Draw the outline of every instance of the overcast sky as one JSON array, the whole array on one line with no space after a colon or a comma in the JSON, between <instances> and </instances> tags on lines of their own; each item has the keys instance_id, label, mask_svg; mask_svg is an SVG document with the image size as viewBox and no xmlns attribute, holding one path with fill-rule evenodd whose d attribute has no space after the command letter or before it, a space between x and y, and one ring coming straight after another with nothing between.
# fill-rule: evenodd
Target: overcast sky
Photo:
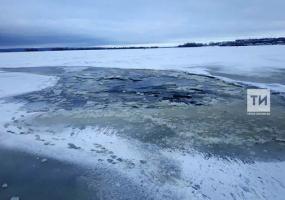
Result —
<instances>
[{"instance_id":1,"label":"overcast sky","mask_svg":"<svg viewBox=\"0 0 285 200\"><path fill-rule=\"evenodd\" d=\"M82 46L114 44L171 43L194 41L205 41L229 39L253 37L276 36L285 36L285 0L99 0L0 0L0 47L15 46Z\"/></svg>"}]
</instances>

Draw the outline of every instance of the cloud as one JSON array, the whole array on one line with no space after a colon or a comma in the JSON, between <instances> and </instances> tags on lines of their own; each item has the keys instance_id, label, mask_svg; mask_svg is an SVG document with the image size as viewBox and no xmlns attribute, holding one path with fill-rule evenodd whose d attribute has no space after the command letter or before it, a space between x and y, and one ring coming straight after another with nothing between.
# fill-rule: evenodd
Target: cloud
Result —
<instances>
[{"instance_id":1,"label":"cloud","mask_svg":"<svg viewBox=\"0 0 285 200\"><path fill-rule=\"evenodd\" d=\"M139 43L167 42L191 40L192 41L203 39L207 40L218 38L281 35L285 33L285 16L283 9L285 6L285 1L281 0L268 1L264 0L202 0L198 1L192 0L180 0L176 1L170 0L106 0L102 1L96 0L83 0L79 1L69 0L27 0L23 1L9 0L0 0L0 45L4 46L27 45L39 45L43 44L48 45L62 44L71 45L91 45L114 44Z\"/></svg>"}]
</instances>

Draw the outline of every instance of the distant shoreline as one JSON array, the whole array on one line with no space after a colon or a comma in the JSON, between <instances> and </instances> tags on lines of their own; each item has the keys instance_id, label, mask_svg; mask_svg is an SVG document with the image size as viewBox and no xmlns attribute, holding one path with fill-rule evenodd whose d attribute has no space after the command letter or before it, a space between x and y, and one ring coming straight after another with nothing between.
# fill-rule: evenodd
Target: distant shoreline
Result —
<instances>
[{"instance_id":1,"label":"distant shoreline","mask_svg":"<svg viewBox=\"0 0 285 200\"><path fill-rule=\"evenodd\" d=\"M201 47L209 47L213 46L228 47L233 46L231 47L246 46L252 46L273 45L285 45L285 37L281 37L277 38L271 38L249 39L242 39L231 41L214 42L206 43L199 43L193 42L187 43L180 45L164 47L158 46L140 46L118 47L66 47L52 47L30 48L8 48L0 49L0 53L15 52L32 52L53 51L66 51L87 50L114 50L135 49L147 49L168 48L180 48Z\"/></svg>"},{"instance_id":2,"label":"distant shoreline","mask_svg":"<svg viewBox=\"0 0 285 200\"><path fill-rule=\"evenodd\" d=\"M276 38L268 38L250 39L239 39L232 41L213 42L207 43L194 43L196 42L190 43L186 43L182 45L178 45L178 47L194 47L213 46L252 46L271 45L285 45L285 37L280 37Z\"/></svg>"}]
</instances>

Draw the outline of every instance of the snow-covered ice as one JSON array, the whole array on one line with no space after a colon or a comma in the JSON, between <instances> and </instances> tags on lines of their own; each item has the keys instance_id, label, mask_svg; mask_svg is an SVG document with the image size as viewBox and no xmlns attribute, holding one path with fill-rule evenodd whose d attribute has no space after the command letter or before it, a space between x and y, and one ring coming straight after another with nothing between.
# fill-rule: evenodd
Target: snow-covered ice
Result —
<instances>
[{"instance_id":1,"label":"snow-covered ice","mask_svg":"<svg viewBox=\"0 0 285 200\"><path fill-rule=\"evenodd\" d=\"M0 98L16 95L30 92L44 89L45 88L52 86L57 82L57 78L55 77L39 75L24 73L18 73L0 72Z\"/></svg>"},{"instance_id":2,"label":"snow-covered ice","mask_svg":"<svg viewBox=\"0 0 285 200\"><path fill-rule=\"evenodd\" d=\"M101 67L124 68L163 69L184 70L192 73L205 74L210 74L213 72L219 72L232 75L240 75L249 77L247 81L250 82L250 77L270 77L275 73L279 74L280 70L285 70L285 45L259 46L235 47L214 47L192 48L176 48L154 49L119 50L85 51L64 51L40 52L0 53L0 68L27 67L52 66L66 66L66 70L77 70L78 67L82 68L87 67ZM281 80L273 80L268 84L284 84ZM284 92L283 87L273 87L277 90L281 88L281 91ZM240 80L237 78L231 78L235 80Z\"/></svg>"},{"instance_id":3,"label":"snow-covered ice","mask_svg":"<svg viewBox=\"0 0 285 200\"><path fill-rule=\"evenodd\" d=\"M249 73L261 76L266 76L269 74L259 73L279 69L284 69L285 55L285 45L278 46L259 46L237 47L214 47L192 48L173 48L157 49L115 50L104 50L98 51L94 50L84 51L58 51L36 52L0 53L0 68L27 67L54 66L59 66L78 67L83 66L104 67L127 68L165 69L186 70L195 70L198 68L205 68L215 66L221 66L226 73L238 74L242 73L245 74Z\"/></svg>"}]
</instances>

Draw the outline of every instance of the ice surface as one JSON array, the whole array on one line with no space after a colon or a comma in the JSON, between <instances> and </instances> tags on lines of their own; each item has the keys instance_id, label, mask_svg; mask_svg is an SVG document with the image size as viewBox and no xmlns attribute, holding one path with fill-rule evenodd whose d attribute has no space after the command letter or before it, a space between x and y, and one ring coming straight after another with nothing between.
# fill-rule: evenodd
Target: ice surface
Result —
<instances>
[{"instance_id":1,"label":"ice surface","mask_svg":"<svg viewBox=\"0 0 285 200\"><path fill-rule=\"evenodd\" d=\"M0 53L0 68L54 66L66 66L66 70L77 70L79 66L81 68L90 66L97 67L134 68L157 69L167 69L182 70L194 73L205 74L215 72L220 72L233 75L242 75L248 77L248 82L257 82L250 79L253 77L270 77L274 73L279 73L280 70L284 72L285 68L285 45L275 46L258 46L236 47L214 47L192 48L176 48L154 49L120 50L86 51L31 52L9 53ZM284 84L277 80L273 80L267 84ZM280 87L274 87L277 91ZM235 80L240 79L231 77Z\"/></svg>"},{"instance_id":2,"label":"ice surface","mask_svg":"<svg viewBox=\"0 0 285 200\"><path fill-rule=\"evenodd\" d=\"M24 73L18 73L0 72L0 98L26 93L43 89L47 87L53 86L56 83L57 79L56 77L47 76L39 75Z\"/></svg>"},{"instance_id":3,"label":"ice surface","mask_svg":"<svg viewBox=\"0 0 285 200\"><path fill-rule=\"evenodd\" d=\"M284 87L281 79L270 79L272 74L282 72L285 68L285 46L261 46L257 47L223 47L199 48L97 51L32 52L0 54L0 67L5 68L50 66L54 67L63 66L66 72L61 75L64 81L49 90L22 95L14 102L0 101L0 145L4 147L38 154L90 168L102 167L115 169L121 174L128 177L156 195L157 199L281 199L285 194L285 165L282 155L279 159L278 152L283 153L283 144L277 144L271 137L273 133L282 136L282 113L285 104L280 104L271 118L265 122L260 118L246 118L246 114L242 110L242 102L233 110L233 104L220 108L214 106L210 109L186 105L179 109L181 105L161 104L157 107L134 107L126 100L122 105L122 99L128 100L127 92L134 96L142 97L131 90L121 91L122 82L126 81L128 87L135 86L131 79L124 80L120 77L95 77L99 70L91 74L92 70L81 71L90 67L142 68L182 70L194 73L212 74L219 72L240 77L260 77L268 80L267 82L243 81L244 83L265 87L272 86L273 89L283 91ZM30 73L10 72L0 72L1 97L11 96L43 89L56 83L56 78L50 76L38 75L30 69ZM182 144L194 145L201 140L205 148L216 142L227 142L233 146L226 146L224 150L233 150L235 145L243 146L248 154L253 153L253 162L246 162L238 157L242 152L232 158L213 156L208 157L206 152L211 150L183 149ZM201 87L207 83L213 87L217 81L220 89L230 91L224 97L242 98L236 93L244 88L235 89L233 85L220 82L215 79L195 83L194 88L200 87L204 90L213 93L215 89L209 90L209 86ZM105 97L109 100L116 99L117 104L107 110L108 101L103 100L99 106L98 94L102 86L108 93ZM150 141L136 136L147 132L162 136ZM169 83L168 74L154 76L166 79L163 86L172 91L174 87ZM170 148L160 146L159 141L170 142ZM217 75L229 82L236 78ZM263 158L262 154L275 155L273 159ZM265 148L257 154L259 149L254 146L260 146ZM79 102L88 99L84 107ZM250 131L256 134L256 138L251 138ZM175 135L165 136L168 130ZM102 84L94 89L96 81ZM176 78L185 76L178 73ZM214 133L218 133L219 141ZM276 155L277 151L274 147L280 147ZM276 119L275 125L271 120ZM200 77L205 80L209 77Z\"/></svg>"},{"instance_id":4,"label":"ice surface","mask_svg":"<svg viewBox=\"0 0 285 200\"><path fill-rule=\"evenodd\" d=\"M115 131L111 129L105 129L88 127L83 130L76 130L73 137L69 136L73 129L67 129L55 135L44 130L37 130L41 141L36 141L33 135L15 135L11 134L0 137L2 146L8 148L16 149L29 152L40 153L40 155L55 158L62 161L67 161L91 169L95 167L114 168L121 174L128 177L138 183L147 190L160 191L155 193L155 199L235 199L278 199L285 194L284 191L284 172L285 162L266 162L258 161L254 163L246 163L236 160L226 160L213 157L206 159L204 155L197 152L182 154L178 151L169 151L155 147L146 145L135 140L126 140L117 136ZM75 144L81 147L80 149L67 148L68 143ZM51 145L45 145L46 141L52 141ZM169 192L170 196L160 196ZM142 159L146 163L141 163Z\"/></svg>"}]
</instances>

